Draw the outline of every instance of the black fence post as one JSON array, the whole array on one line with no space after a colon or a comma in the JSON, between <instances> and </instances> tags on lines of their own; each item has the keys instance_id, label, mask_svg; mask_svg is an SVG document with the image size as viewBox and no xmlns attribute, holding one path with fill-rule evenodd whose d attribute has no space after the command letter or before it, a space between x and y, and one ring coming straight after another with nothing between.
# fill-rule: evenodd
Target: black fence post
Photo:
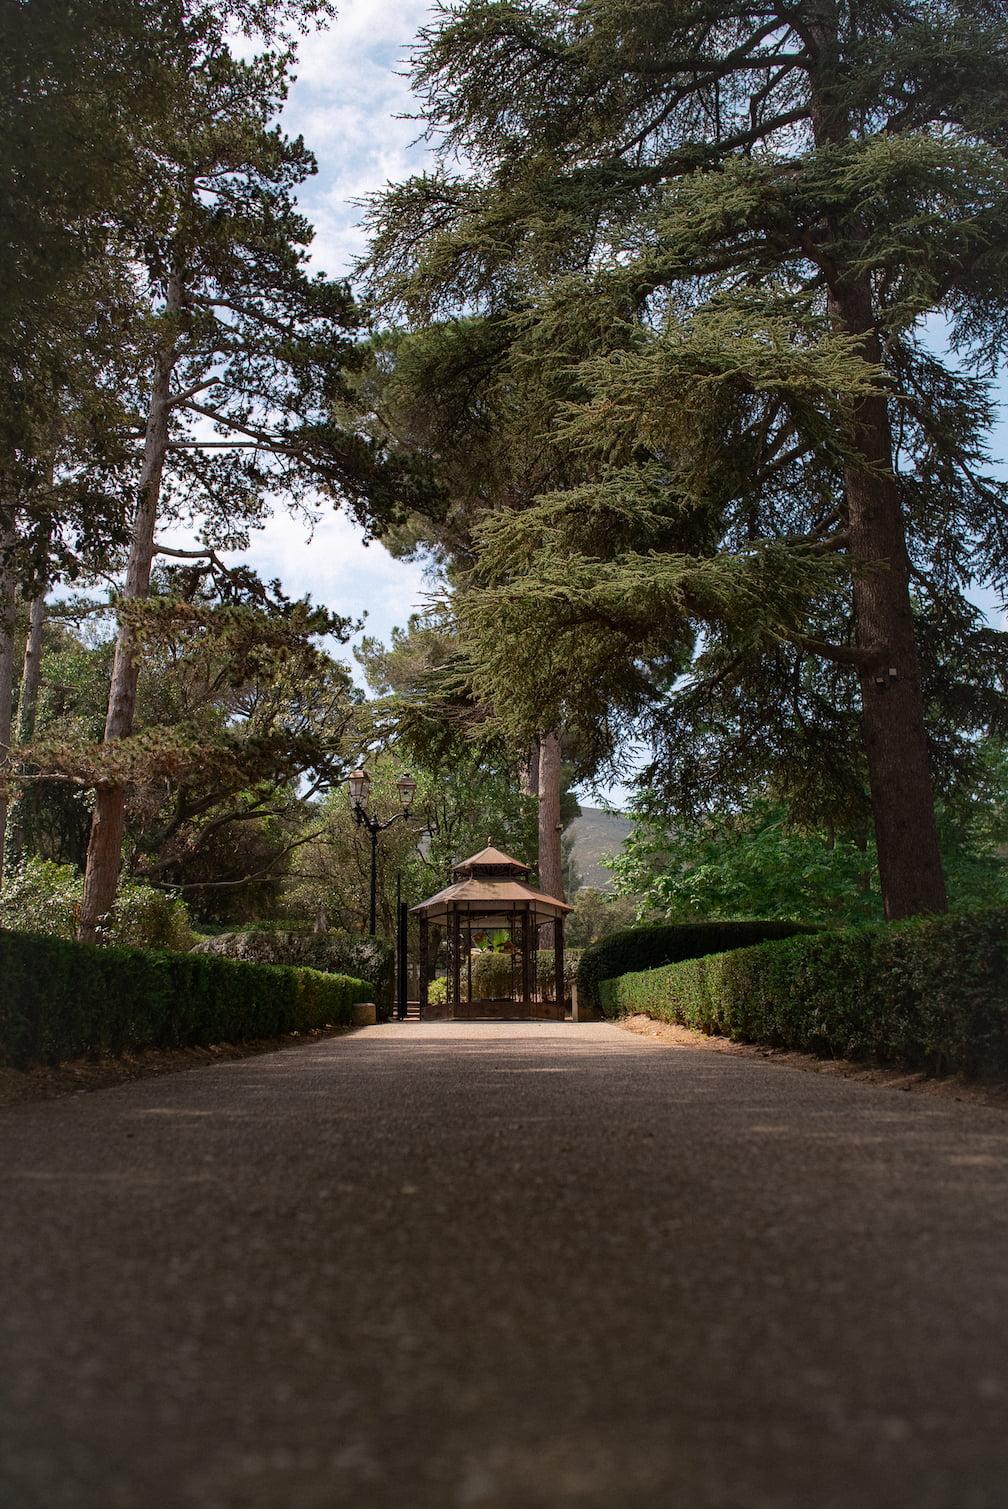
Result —
<instances>
[{"instance_id":1,"label":"black fence post","mask_svg":"<svg viewBox=\"0 0 1008 1509\"><path fill-rule=\"evenodd\" d=\"M398 905L397 944L397 1016L400 1021L406 1020L408 1008L408 907L406 902L400 901Z\"/></svg>"}]
</instances>

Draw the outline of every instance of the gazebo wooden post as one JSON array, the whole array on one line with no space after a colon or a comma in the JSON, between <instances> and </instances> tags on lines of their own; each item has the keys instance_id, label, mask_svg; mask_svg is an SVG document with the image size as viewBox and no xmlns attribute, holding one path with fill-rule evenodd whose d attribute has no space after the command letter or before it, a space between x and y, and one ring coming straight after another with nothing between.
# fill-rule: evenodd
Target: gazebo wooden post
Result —
<instances>
[{"instance_id":1,"label":"gazebo wooden post","mask_svg":"<svg viewBox=\"0 0 1008 1509\"><path fill-rule=\"evenodd\" d=\"M523 1008L527 1013L531 1006L530 994L530 939L531 933L529 913L527 907L522 913L521 941L522 961L522 1000Z\"/></svg>"},{"instance_id":2,"label":"gazebo wooden post","mask_svg":"<svg viewBox=\"0 0 1008 1509\"><path fill-rule=\"evenodd\" d=\"M453 911L451 917L452 989L450 1014L453 1018L461 1005L461 914L457 907Z\"/></svg>"},{"instance_id":3,"label":"gazebo wooden post","mask_svg":"<svg viewBox=\"0 0 1008 1509\"><path fill-rule=\"evenodd\" d=\"M517 924L517 909L512 902L509 929L509 938L511 947L510 958L510 999L513 1007L515 1002L516 992L516 941L518 929Z\"/></svg>"},{"instance_id":4,"label":"gazebo wooden post","mask_svg":"<svg viewBox=\"0 0 1008 1509\"><path fill-rule=\"evenodd\" d=\"M429 927L428 918L422 913L419 918L419 984L418 989L420 1018L423 1019L428 1003L429 967L429 946L428 939Z\"/></svg>"},{"instance_id":5,"label":"gazebo wooden post","mask_svg":"<svg viewBox=\"0 0 1008 1509\"><path fill-rule=\"evenodd\" d=\"M559 1016L562 1021L565 1016L564 950L564 918L560 916L554 920L554 992L558 1007Z\"/></svg>"},{"instance_id":6,"label":"gazebo wooden post","mask_svg":"<svg viewBox=\"0 0 1008 1509\"><path fill-rule=\"evenodd\" d=\"M467 1007L471 1006L473 997L472 988L472 914L470 910L467 914L466 958L467 962Z\"/></svg>"}]
</instances>

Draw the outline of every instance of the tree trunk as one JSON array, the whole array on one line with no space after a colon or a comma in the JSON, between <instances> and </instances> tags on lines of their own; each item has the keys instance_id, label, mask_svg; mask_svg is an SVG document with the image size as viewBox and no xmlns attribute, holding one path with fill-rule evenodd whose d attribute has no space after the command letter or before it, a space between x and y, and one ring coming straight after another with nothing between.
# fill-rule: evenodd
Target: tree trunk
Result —
<instances>
[{"instance_id":1,"label":"tree trunk","mask_svg":"<svg viewBox=\"0 0 1008 1509\"><path fill-rule=\"evenodd\" d=\"M13 556L16 540L16 532L13 510L5 511L0 526L0 881L2 881L2 867L8 808L8 799L5 779L8 773L13 717L14 646L17 585Z\"/></svg>"},{"instance_id":2,"label":"tree trunk","mask_svg":"<svg viewBox=\"0 0 1008 1509\"><path fill-rule=\"evenodd\" d=\"M533 798L539 798L540 741L536 738L530 741L519 767L519 778L521 795Z\"/></svg>"},{"instance_id":3,"label":"tree trunk","mask_svg":"<svg viewBox=\"0 0 1008 1509\"><path fill-rule=\"evenodd\" d=\"M854 620L858 646L879 654L871 666L860 672L863 738L869 779L885 916L891 920L948 909L938 838L922 688L909 585L909 563L899 488L892 469L892 443L887 401L881 396L855 402L852 414L852 440L867 464L848 463L845 472L853 582ZM857 312L834 297L837 322L847 329L857 329ZM867 360L879 360L878 340L873 331L864 335Z\"/></svg>"},{"instance_id":4,"label":"tree trunk","mask_svg":"<svg viewBox=\"0 0 1008 1509\"><path fill-rule=\"evenodd\" d=\"M162 475L169 439L170 395L171 380L176 358L176 335L170 328L168 339L157 355L150 398L138 498L123 598L126 602L147 596L150 583ZM122 859L126 794L123 784L106 784L97 789L86 864L83 900L77 935L83 941L93 940L100 919L108 913L114 902ZM129 736L133 730L138 674L137 643L129 625L122 623L117 636L104 735L105 744ZM174 275L169 281L165 312L169 319L181 308L181 281Z\"/></svg>"},{"instance_id":5,"label":"tree trunk","mask_svg":"<svg viewBox=\"0 0 1008 1509\"><path fill-rule=\"evenodd\" d=\"M37 715L43 633L46 619L46 593L44 587L32 600L18 700L18 712L16 741L19 746L29 744L34 737ZM19 784L10 800L3 854L4 867L6 871L23 857L26 843L26 811L27 793L23 784ZM23 775L25 768L22 762L19 766L19 773Z\"/></svg>"},{"instance_id":6,"label":"tree trunk","mask_svg":"<svg viewBox=\"0 0 1008 1509\"><path fill-rule=\"evenodd\" d=\"M909 585L910 577L901 495L894 469L891 421L885 395L859 398L851 403L849 438L856 458L844 466L856 641L873 659L860 673L862 726L877 845L880 880L886 918L893 919L946 910L947 900L938 840L923 697ZM851 136L839 62L837 0L809 0L801 19L801 29L815 66L810 69L811 117L817 148L845 145ZM829 313L833 329L859 337L866 362L883 365L871 284L864 275L845 266L837 249L859 235L855 219L841 225L827 216L827 252L819 259L829 288Z\"/></svg>"},{"instance_id":7,"label":"tree trunk","mask_svg":"<svg viewBox=\"0 0 1008 1509\"><path fill-rule=\"evenodd\" d=\"M46 590L42 589L33 600L31 604L21 683L19 690L17 736L18 743L27 744L33 739L36 726L41 665L42 642L47 613Z\"/></svg>"},{"instance_id":8,"label":"tree trunk","mask_svg":"<svg viewBox=\"0 0 1008 1509\"><path fill-rule=\"evenodd\" d=\"M540 888L547 894L564 900L561 842L560 797L561 791L561 755L560 742L556 732L543 735L540 742L538 793L538 847Z\"/></svg>"}]
</instances>

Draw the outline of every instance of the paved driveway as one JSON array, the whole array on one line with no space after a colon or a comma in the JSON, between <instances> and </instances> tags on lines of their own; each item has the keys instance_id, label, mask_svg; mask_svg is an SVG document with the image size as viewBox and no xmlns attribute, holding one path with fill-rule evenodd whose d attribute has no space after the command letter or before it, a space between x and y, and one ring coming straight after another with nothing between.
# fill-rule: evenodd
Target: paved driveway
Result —
<instances>
[{"instance_id":1,"label":"paved driveway","mask_svg":"<svg viewBox=\"0 0 1008 1509\"><path fill-rule=\"evenodd\" d=\"M667 1047L605 1025L405 1025L3 1113L0 1360L0 1501L9 1509L259 1509L367 1508L648 1509L831 1509L1002 1509L1008 1502L1008 1117L995 1110L887 1091L700 1049Z\"/></svg>"}]
</instances>

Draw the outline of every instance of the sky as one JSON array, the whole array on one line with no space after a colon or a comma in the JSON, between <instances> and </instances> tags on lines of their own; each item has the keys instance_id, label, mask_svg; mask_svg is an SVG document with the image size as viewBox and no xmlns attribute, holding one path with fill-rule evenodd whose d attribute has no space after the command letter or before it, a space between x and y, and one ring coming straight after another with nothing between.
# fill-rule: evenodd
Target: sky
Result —
<instances>
[{"instance_id":1,"label":"sky","mask_svg":"<svg viewBox=\"0 0 1008 1509\"><path fill-rule=\"evenodd\" d=\"M366 243L359 226L364 196L423 167L426 146L417 143L418 123L399 118L411 109L410 90L402 73L409 48L430 9L425 0L343 0L333 28L302 40L298 70L281 122L288 135L302 135L318 160L318 174L303 186L298 201L317 231L311 252L313 267L335 277L347 276ZM256 533L242 558L268 580L278 576L289 596L311 595L313 600L352 619L367 615L364 632L387 641L394 626L404 624L430 589L418 565L396 561L379 544L365 545L360 526L325 502L309 539L306 524L278 507L266 528Z\"/></svg>"}]
</instances>

